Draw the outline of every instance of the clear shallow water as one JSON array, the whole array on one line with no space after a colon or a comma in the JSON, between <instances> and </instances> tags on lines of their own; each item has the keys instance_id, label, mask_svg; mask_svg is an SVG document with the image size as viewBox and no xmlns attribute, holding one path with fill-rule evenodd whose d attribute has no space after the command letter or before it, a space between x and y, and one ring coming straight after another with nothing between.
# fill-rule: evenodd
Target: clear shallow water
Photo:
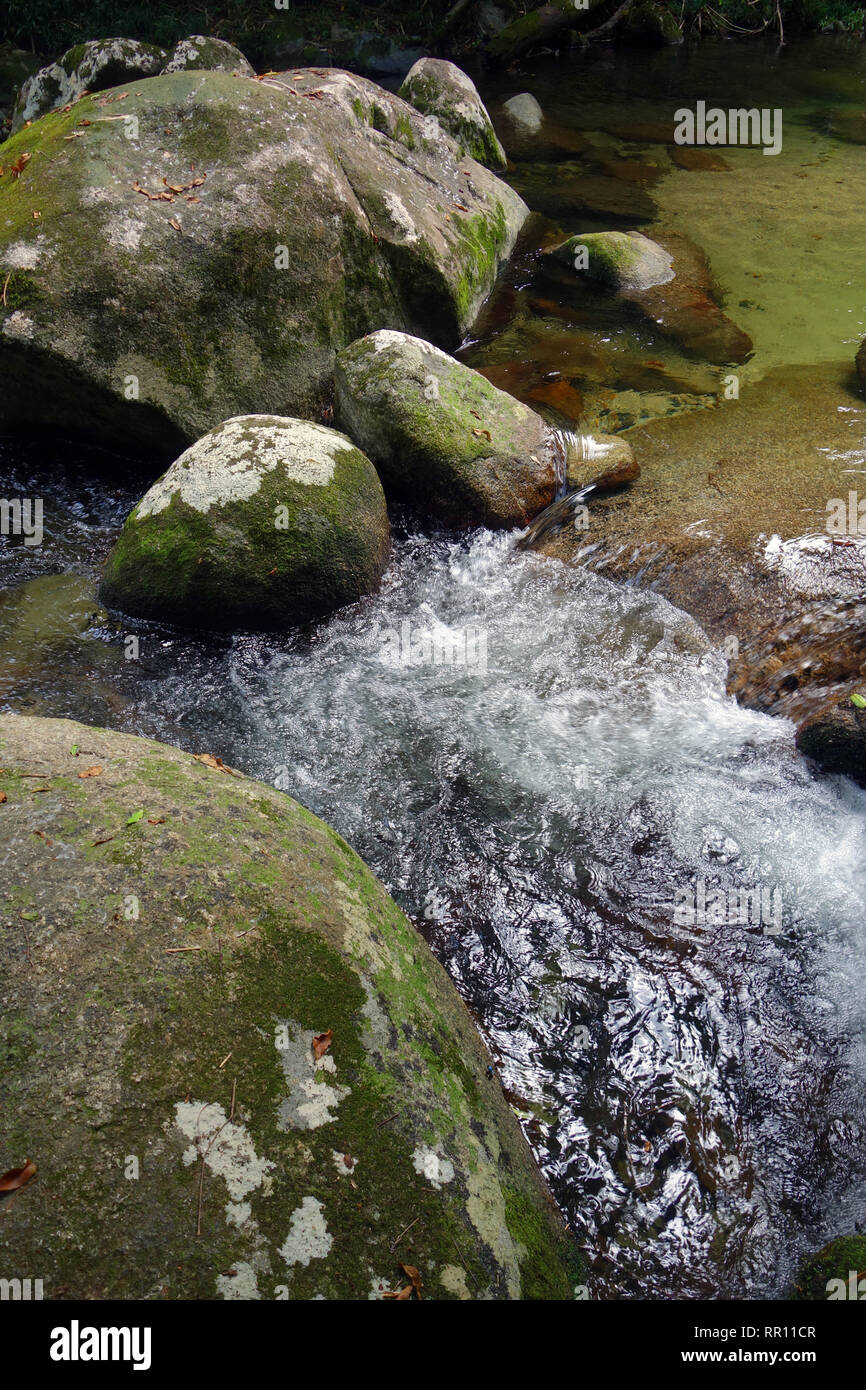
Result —
<instances>
[{"instance_id":1,"label":"clear shallow water","mask_svg":"<svg viewBox=\"0 0 866 1390\"><path fill-rule=\"evenodd\" d=\"M863 1223L866 1183L866 794L839 780L816 781L794 751L791 725L743 710L724 695L725 663L663 599L514 550L509 536L425 537L405 522L382 594L290 639L188 637L106 619L93 598L95 574L123 518L147 484L122 465L41 441L21 449L0 443L2 495L46 498L46 543L30 550L0 538L0 707L102 722L217 756L292 793L345 834L422 928L473 1009L562 1209L592 1257L594 1297L654 1299L779 1294L800 1252ZM708 85L712 53L601 58L590 89L579 66L517 79L576 129L618 103L657 119L684 93L728 104L776 104L778 69L755 51L737 48L719 86ZM702 225L730 295L739 293L731 275L755 253L715 215L720 176L671 171L651 193L697 240ZM863 150L836 142L813 121L813 110L832 99L866 106L859 54L793 63L797 140L826 139L852 179ZM535 309L512 329L515 349L539 377L567 353L584 363L596 351L597 324L561 343L558 324ZM814 361L848 353L828 247L815 242L826 283ZM769 365L791 327L787 294L753 312L757 367ZM767 909L694 921L676 905L714 892L764 891ZM672 374L684 361L634 327L616 385L641 384L634 364L651 349ZM469 655L469 668L411 659L428 633ZM784 236L764 236L777 287L784 283ZM808 211L786 195L804 184L792 164L781 214L793 223ZM513 347L501 320L490 344L497 361L509 362ZM140 635L141 661L124 661L123 631ZM862 220L854 182L846 216ZM731 151L729 161L763 160L759 153Z\"/></svg>"}]
</instances>

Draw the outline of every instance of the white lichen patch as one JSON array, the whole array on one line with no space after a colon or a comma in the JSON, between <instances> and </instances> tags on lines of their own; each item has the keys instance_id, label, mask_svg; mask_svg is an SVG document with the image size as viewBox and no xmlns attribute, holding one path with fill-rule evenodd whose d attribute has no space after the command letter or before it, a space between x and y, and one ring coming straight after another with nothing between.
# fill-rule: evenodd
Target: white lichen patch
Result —
<instances>
[{"instance_id":1,"label":"white lichen patch","mask_svg":"<svg viewBox=\"0 0 866 1390\"><path fill-rule=\"evenodd\" d=\"M225 1209L227 1224L239 1228L251 1222L251 1205L247 1202L228 1202Z\"/></svg>"},{"instance_id":2,"label":"white lichen patch","mask_svg":"<svg viewBox=\"0 0 866 1390\"><path fill-rule=\"evenodd\" d=\"M35 327L32 319L19 310L15 310L4 322L2 330L5 337L15 340L25 341L32 340L34 336Z\"/></svg>"},{"instance_id":3,"label":"white lichen patch","mask_svg":"<svg viewBox=\"0 0 866 1390\"><path fill-rule=\"evenodd\" d=\"M175 1123L185 1137L192 1142L181 1157L187 1166L202 1159L213 1174L224 1178L231 1201L239 1202L257 1188L265 1186L268 1175L275 1165L270 1161L257 1155L251 1137L243 1125L230 1120L220 1103L207 1103L197 1100L177 1103L175 1107Z\"/></svg>"},{"instance_id":4,"label":"white lichen patch","mask_svg":"<svg viewBox=\"0 0 866 1390\"><path fill-rule=\"evenodd\" d=\"M336 1063L329 1053L316 1060L313 1050L314 1031L303 1029L295 1023L280 1021L275 1030L275 1044L287 1085L287 1095L278 1106L278 1124L281 1129L315 1129L336 1119L335 1110L350 1093L350 1088L331 1084L323 1079L325 1074L336 1074Z\"/></svg>"},{"instance_id":5,"label":"white lichen patch","mask_svg":"<svg viewBox=\"0 0 866 1390\"><path fill-rule=\"evenodd\" d=\"M345 1177L352 1175L356 1172L357 1166L357 1160L351 1155L336 1150L332 1150L332 1158L338 1175Z\"/></svg>"},{"instance_id":6,"label":"white lichen patch","mask_svg":"<svg viewBox=\"0 0 866 1390\"><path fill-rule=\"evenodd\" d=\"M472 1296L466 1282L466 1271L460 1267L453 1265L445 1265L439 1274L440 1282L445 1290L462 1300L471 1300Z\"/></svg>"},{"instance_id":7,"label":"white lichen patch","mask_svg":"<svg viewBox=\"0 0 866 1390\"><path fill-rule=\"evenodd\" d=\"M348 954L373 966L378 971L388 969L399 982L404 977L398 962L383 940L379 941L373 934L373 928L363 902L356 890L340 880L335 884L340 896L339 907L345 923L343 947Z\"/></svg>"},{"instance_id":8,"label":"white lichen patch","mask_svg":"<svg viewBox=\"0 0 866 1390\"><path fill-rule=\"evenodd\" d=\"M326 486L333 480L336 456L355 447L344 435L320 425L291 418L264 416L232 417L186 450L147 493L136 508L136 520L164 511L175 495L199 512L252 497L259 491L264 475L280 467L287 481L308 486Z\"/></svg>"},{"instance_id":9,"label":"white lichen patch","mask_svg":"<svg viewBox=\"0 0 866 1390\"><path fill-rule=\"evenodd\" d=\"M106 219L103 228L108 243L112 248L133 252L138 250L145 227L143 222L138 218L125 211L114 214Z\"/></svg>"},{"instance_id":10,"label":"white lichen patch","mask_svg":"<svg viewBox=\"0 0 866 1390\"><path fill-rule=\"evenodd\" d=\"M479 1146L477 1167L468 1176L469 1195L466 1206L467 1215L482 1241L490 1248L505 1277L510 1298L518 1300L521 1292L520 1262L526 1255L526 1249L515 1242L508 1228L504 1197L493 1162Z\"/></svg>"},{"instance_id":11,"label":"white lichen patch","mask_svg":"<svg viewBox=\"0 0 866 1390\"><path fill-rule=\"evenodd\" d=\"M11 244L2 254L0 262L7 270L22 270L35 269L44 255L47 243L46 237L41 234L32 241L21 241Z\"/></svg>"},{"instance_id":12,"label":"white lichen patch","mask_svg":"<svg viewBox=\"0 0 866 1390\"><path fill-rule=\"evenodd\" d=\"M453 1181L455 1174L454 1166L448 1158L425 1146L419 1146L413 1151L413 1164L417 1173L426 1179L431 1186L438 1190L444 1185Z\"/></svg>"},{"instance_id":13,"label":"white lichen patch","mask_svg":"<svg viewBox=\"0 0 866 1390\"><path fill-rule=\"evenodd\" d=\"M256 1271L250 1264L240 1261L235 1261L230 1273L222 1274L218 1276L216 1283L218 1296L226 1300L257 1300L261 1298L258 1288Z\"/></svg>"},{"instance_id":14,"label":"white lichen patch","mask_svg":"<svg viewBox=\"0 0 866 1390\"><path fill-rule=\"evenodd\" d=\"M322 1203L314 1197L308 1195L292 1214L290 1229L279 1252L287 1265L299 1264L306 1266L314 1259L322 1259L328 1255L333 1244L333 1237L327 1230Z\"/></svg>"},{"instance_id":15,"label":"white lichen patch","mask_svg":"<svg viewBox=\"0 0 866 1390\"><path fill-rule=\"evenodd\" d=\"M391 222L405 243L412 244L418 241L419 235L413 221L402 200L390 190L385 190L383 195L386 208Z\"/></svg>"}]
</instances>

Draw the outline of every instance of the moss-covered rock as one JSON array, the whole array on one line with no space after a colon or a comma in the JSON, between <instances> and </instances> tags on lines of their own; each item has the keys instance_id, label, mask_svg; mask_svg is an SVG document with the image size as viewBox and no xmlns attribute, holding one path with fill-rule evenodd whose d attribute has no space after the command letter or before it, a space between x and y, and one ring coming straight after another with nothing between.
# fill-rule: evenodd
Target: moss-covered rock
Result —
<instances>
[{"instance_id":1,"label":"moss-covered rock","mask_svg":"<svg viewBox=\"0 0 866 1390\"><path fill-rule=\"evenodd\" d=\"M319 70L259 82L219 72L174 72L80 99L71 109L47 115L0 148L0 275L12 275L0 313L0 420L77 429L143 455L168 458L230 416L257 412L317 418L330 397L334 351L374 327L404 327L451 347L459 342L493 284L528 211L517 194L482 166L464 157L436 121L361 77Z\"/></svg>"},{"instance_id":2,"label":"moss-covered rock","mask_svg":"<svg viewBox=\"0 0 866 1390\"><path fill-rule=\"evenodd\" d=\"M0 994L0 1168L35 1162L38 1172L2 1213L0 1255L4 1275L41 1277L47 1299L369 1299L408 1285L400 1264L418 1268L425 1298L569 1298L572 1249L467 1011L422 939L345 842L288 796L158 743L65 721L3 716L0 721L0 784L4 830Z\"/></svg>"},{"instance_id":3,"label":"moss-covered rock","mask_svg":"<svg viewBox=\"0 0 866 1390\"><path fill-rule=\"evenodd\" d=\"M248 416L229 419L182 454L133 509L108 559L100 590L104 602L127 613L189 627L272 630L319 618L377 588L389 555L389 526L384 494L373 464L342 434L314 423L272 416Z\"/></svg>"},{"instance_id":4,"label":"moss-covered rock","mask_svg":"<svg viewBox=\"0 0 866 1390\"><path fill-rule=\"evenodd\" d=\"M216 38L198 35L194 35L179 42L172 51L162 71L168 73L179 71L208 71L232 73L238 76L254 77L255 70L241 52L232 44Z\"/></svg>"},{"instance_id":5,"label":"moss-covered rock","mask_svg":"<svg viewBox=\"0 0 866 1390\"><path fill-rule=\"evenodd\" d=\"M551 501L555 492L555 445L550 427L534 412L472 370L426 342L403 333L383 330L356 341L338 355L336 368L337 414L342 425L374 461L389 495L409 501L448 524L509 527L523 524Z\"/></svg>"},{"instance_id":6,"label":"moss-covered rock","mask_svg":"<svg viewBox=\"0 0 866 1390\"><path fill-rule=\"evenodd\" d=\"M640 232L607 231L570 237L549 253L557 260L573 266L576 270L619 291L643 290L666 283L674 278L672 258L662 247Z\"/></svg>"},{"instance_id":7,"label":"moss-covered rock","mask_svg":"<svg viewBox=\"0 0 866 1390\"><path fill-rule=\"evenodd\" d=\"M866 1235L851 1235L833 1239L815 1254L805 1256L800 1262L797 1275L788 1297L795 1301L840 1301L850 1299L860 1301L866 1299Z\"/></svg>"},{"instance_id":8,"label":"moss-covered rock","mask_svg":"<svg viewBox=\"0 0 866 1390\"><path fill-rule=\"evenodd\" d=\"M800 725L797 734L797 746L804 755L813 759L824 772L845 774L866 787L866 708L858 706L849 698L834 702L813 714Z\"/></svg>"},{"instance_id":9,"label":"moss-covered rock","mask_svg":"<svg viewBox=\"0 0 866 1390\"><path fill-rule=\"evenodd\" d=\"M488 113L472 80L452 62L425 57L414 64L399 90L399 95L421 113L435 117L444 130L455 139L461 151L491 169L504 169L507 163L504 151L496 136Z\"/></svg>"},{"instance_id":10,"label":"moss-covered rock","mask_svg":"<svg viewBox=\"0 0 866 1390\"><path fill-rule=\"evenodd\" d=\"M36 72L21 87L13 117L13 131L55 109L77 100L84 91L98 92L122 83L156 75L164 68L168 55L165 49L126 38L107 38L76 45L54 62Z\"/></svg>"}]
</instances>

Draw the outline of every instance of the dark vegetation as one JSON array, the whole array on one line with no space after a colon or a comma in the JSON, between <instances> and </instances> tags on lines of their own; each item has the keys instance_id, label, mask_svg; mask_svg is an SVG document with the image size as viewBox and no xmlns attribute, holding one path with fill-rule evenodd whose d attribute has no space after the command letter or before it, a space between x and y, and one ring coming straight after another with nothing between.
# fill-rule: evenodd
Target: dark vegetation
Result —
<instances>
[{"instance_id":1,"label":"dark vegetation","mask_svg":"<svg viewBox=\"0 0 866 1390\"><path fill-rule=\"evenodd\" d=\"M375 5L352 0L284 0L286 8L277 8L273 0L84 0L5 0L0 17L0 42L44 54L58 54L77 43L98 37L128 36L168 46L191 33L210 34L234 42L260 67L279 55L281 48L300 37L327 48L334 25L346 31L373 33L399 44L419 43L430 50L458 55L485 42L491 36L479 29L479 0L379 0ZM685 37L725 34L739 35L782 30L785 36L829 28L860 34L863 29L866 6L853 0L647 0L590 0L592 15L583 12L577 27L590 32L604 26L600 39L615 36L620 20L606 26L616 12L638 6L655 10L677 26ZM536 8L516 0L496 0L505 20L512 23ZM540 12L551 13L569 0L548 0Z\"/></svg>"}]
</instances>

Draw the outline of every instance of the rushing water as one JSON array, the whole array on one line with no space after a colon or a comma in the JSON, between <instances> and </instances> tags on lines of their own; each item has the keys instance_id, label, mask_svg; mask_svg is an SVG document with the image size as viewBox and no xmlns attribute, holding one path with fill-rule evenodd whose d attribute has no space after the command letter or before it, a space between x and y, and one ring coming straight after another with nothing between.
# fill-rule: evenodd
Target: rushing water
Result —
<instances>
[{"instance_id":1,"label":"rushing water","mask_svg":"<svg viewBox=\"0 0 866 1390\"><path fill-rule=\"evenodd\" d=\"M44 441L0 442L3 495L45 497L45 541L39 548L0 540L0 707L102 722L214 755L292 793L347 837L421 927L474 1011L556 1196L593 1263L593 1296L608 1298L752 1297L782 1292L799 1253L862 1223L866 1190L866 794L842 779L817 779L794 750L792 724L742 709L725 694L725 663L692 622L660 598L516 549L514 536L425 534L410 517L398 518L394 559L380 594L309 630L283 638L184 636L143 624L119 626L98 609L93 584L109 543L145 484L115 462ZM124 631L140 638L139 660L125 660ZM841 72L859 83L859 58Z\"/></svg>"}]
</instances>

